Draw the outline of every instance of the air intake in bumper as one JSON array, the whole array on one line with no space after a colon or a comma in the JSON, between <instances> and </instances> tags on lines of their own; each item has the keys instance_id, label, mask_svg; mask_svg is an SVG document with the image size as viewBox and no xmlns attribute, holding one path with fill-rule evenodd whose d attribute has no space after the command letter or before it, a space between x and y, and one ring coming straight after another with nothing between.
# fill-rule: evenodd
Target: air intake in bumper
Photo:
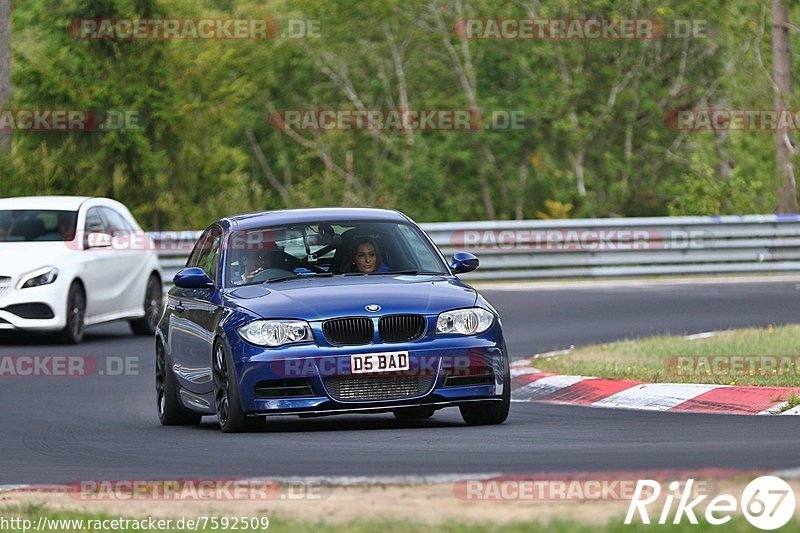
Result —
<instances>
[{"instance_id":1,"label":"air intake in bumper","mask_svg":"<svg viewBox=\"0 0 800 533\"><path fill-rule=\"evenodd\" d=\"M311 397L315 396L306 378L294 378L288 379L262 381L256 384L255 395L256 399L274 399L304 397Z\"/></svg>"},{"instance_id":2,"label":"air intake in bumper","mask_svg":"<svg viewBox=\"0 0 800 533\"><path fill-rule=\"evenodd\" d=\"M447 375L444 386L449 387L475 386L484 385L491 385L495 383L495 376L492 368L487 366L480 367L451 368L446 371Z\"/></svg>"},{"instance_id":3,"label":"air intake in bumper","mask_svg":"<svg viewBox=\"0 0 800 533\"><path fill-rule=\"evenodd\" d=\"M41 303L24 303L22 304L16 304L6 307L5 310L18 316L24 319L51 319L55 316L52 309L47 304Z\"/></svg>"},{"instance_id":4,"label":"air intake in bumper","mask_svg":"<svg viewBox=\"0 0 800 533\"><path fill-rule=\"evenodd\" d=\"M332 398L338 401L369 401L403 399L424 395L433 388L435 379L434 375L390 375L386 376L331 377L323 379L325 387Z\"/></svg>"}]
</instances>

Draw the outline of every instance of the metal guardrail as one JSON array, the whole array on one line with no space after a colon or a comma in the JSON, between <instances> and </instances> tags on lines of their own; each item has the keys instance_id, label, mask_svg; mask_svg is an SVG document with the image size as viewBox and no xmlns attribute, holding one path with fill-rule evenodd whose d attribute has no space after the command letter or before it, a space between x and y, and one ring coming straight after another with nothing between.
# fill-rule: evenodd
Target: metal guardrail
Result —
<instances>
[{"instance_id":1,"label":"metal guardrail","mask_svg":"<svg viewBox=\"0 0 800 533\"><path fill-rule=\"evenodd\" d=\"M420 224L447 257L457 251L469 251L481 259L480 270L462 276L468 280L591 278L634 276L800 272L800 215L749 215L743 216L544 220L463 222ZM161 263L168 281L183 266L193 243L201 232L195 231L150 233L160 250Z\"/></svg>"}]
</instances>

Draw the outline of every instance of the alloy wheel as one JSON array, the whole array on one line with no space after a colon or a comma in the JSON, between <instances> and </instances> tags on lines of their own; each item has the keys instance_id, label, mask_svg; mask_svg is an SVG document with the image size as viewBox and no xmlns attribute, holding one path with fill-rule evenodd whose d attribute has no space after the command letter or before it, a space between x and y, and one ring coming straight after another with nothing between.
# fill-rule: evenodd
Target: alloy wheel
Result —
<instances>
[{"instance_id":1,"label":"alloy wheel","mask_svg":"<svg viewBox=\"0 0 800 533\"><path fill-rule=\"evenodd\" d=\"M215 403L220 424L223 426L227 423L229 415L228 378L228 371L225 353L221 345L216 346L214 360L214 371L213 371L215 390Z\"/></svg>"}]
</instances>

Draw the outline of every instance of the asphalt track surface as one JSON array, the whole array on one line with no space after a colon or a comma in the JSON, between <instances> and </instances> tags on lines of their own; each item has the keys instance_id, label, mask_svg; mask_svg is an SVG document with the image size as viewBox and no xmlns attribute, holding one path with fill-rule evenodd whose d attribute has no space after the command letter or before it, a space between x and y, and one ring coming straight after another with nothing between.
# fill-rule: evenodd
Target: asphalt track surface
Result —
<instances>
[{"instance_id":1,"label":"asphalt track surface","mask_svg":"<svg viewBox=\"0 0 800 533\"><path fill-rule=\"evenodd\" d=\"M509 422L499 427L465 427L456 409L441 410L430 420L400 423L390 415L341 416L313 419L273 418L262 432L251 434L221 434L213 417L206 417L201 427L160 427L155 412L152 339L131 336L125 323L91 328L83 345L67 346L10 336L0 337L0 355L89 355L102 360L108 357L138 357L139 375L71 377L0 377L0 484L66 483L84 479L160 479L210 477L219 478L286 476L383 476L488 473L516 473L699 468L776 469L800 467L800 460L793 452L800 437L800 425L796 417L763 417L640 412L513 402ZM529 290L482 290L500 312L513 358L593 342L602 342L663 332L692 333L733 327L800 322L800 284L787 282Z\"/></svg>"}]
</instances>

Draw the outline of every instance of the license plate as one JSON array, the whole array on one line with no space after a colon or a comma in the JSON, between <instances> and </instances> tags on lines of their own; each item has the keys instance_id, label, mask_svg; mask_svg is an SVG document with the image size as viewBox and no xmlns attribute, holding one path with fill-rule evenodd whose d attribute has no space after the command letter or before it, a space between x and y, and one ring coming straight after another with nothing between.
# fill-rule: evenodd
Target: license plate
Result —
<instances>
[{"instance_id":1,"label":"license plate","mask_svg":"<svg viewBox=\"0 0 800 533\"><path fill-rule=\"evenodd\" d=\"M392 352L388 353L378 353L354 355L350 355L351 373L355 374L368 373L387 372L405 370L409 370L409 359L408 352Z\"/></svg>"}]
</instances>

